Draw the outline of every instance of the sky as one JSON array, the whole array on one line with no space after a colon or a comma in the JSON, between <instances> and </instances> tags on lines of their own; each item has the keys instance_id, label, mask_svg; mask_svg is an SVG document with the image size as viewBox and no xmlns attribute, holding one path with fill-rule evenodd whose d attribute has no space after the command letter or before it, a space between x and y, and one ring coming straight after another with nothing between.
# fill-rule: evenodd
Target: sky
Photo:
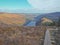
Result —
<instances>
[{"instance_id":1,"label":"sky","mask_svg":"<svg viewBox=\"0 0 60 45\"><path fill-rule=\"evenodd\" d=\"M26 9L27 7L27 9L31 8L31 5L26 1L28 0L0 0L0 8L7 9Z\"/></svg>"},{"instance_id":2,"label":"sky","mask_svg":"<svg viewBox=\"0 0 60 45\"><path fill-rule=\"evenodd\" d=\"M37 9L41 11L40 12L46 13L55 12L60 12L60 0L28 0L28 1L31 5L32 6Z\"/></svg>"},{"instance_id":3,"label":"sky","mask_svg":"<svg viewBox=\"0 0 60 45\"><path fill-rule=\"evenodd\" d=\"M45 13L56 12L60 12L60 0L0 0L0 13L1 11L10 12L19 12L23 13L23 12L27 13L25 12L32 13Z\"/></svg>"}]
</instances>

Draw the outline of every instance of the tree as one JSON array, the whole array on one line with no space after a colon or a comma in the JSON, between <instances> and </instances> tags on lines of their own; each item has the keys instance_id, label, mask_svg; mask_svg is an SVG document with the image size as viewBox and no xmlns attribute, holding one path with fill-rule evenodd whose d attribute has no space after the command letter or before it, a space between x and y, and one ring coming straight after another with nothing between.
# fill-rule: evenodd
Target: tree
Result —
<instances>
[{"instance_id":1,"label":"tree","mask_svg":"<svg viewBox=\"0 0 60 45\"><path fill-rule=\"evenodd\" d=\"M43 24L43 25L48 26L55 26L55 22L50 23L52 22L46 22L44 23Z\"/></svg>"},{"instance_id":2,"label":"tree","mask_svg":"<svg viewBox=\"0 0 60 45\"><path fill-rule=\"evenodd\" d=\"M57 25L59 28L60 24L60 17L59 17Z\"/></svg>"}]
</instances>

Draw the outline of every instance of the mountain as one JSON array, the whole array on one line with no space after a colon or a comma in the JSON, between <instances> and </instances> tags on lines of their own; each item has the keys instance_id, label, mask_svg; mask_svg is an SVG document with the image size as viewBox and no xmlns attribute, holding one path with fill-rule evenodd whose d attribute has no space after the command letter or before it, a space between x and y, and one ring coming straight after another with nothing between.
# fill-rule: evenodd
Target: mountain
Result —
<instances>
[{"instance_id":1,"label":"mountain","mask_svg":"<svg viewBox=\"0 0 60 45\"><path fill-rule=\"evenodd\" d=\"M37 25L41 24L42 20L44 17L50 20L52 20L52 21L57 23L60 16L60 12L54 12L52 13L42 14L36 17L35 16L36 25Z\"/></svg>"},{"instance_id":2,"label":"mountain","mask_svg":"<svg viewBox=\"0 0 60 45\"><path fill-rule=\"evenodd\" d=\"M60 12L47 13L43 14L33 13L34 14L30 13L32 14L27 13L29 14L25 13L21 14L22 13L18 14L20 13L8 13L0 12L0 25L4 24L11 25L21 25L28 26L26 25L30 26L34 26L32 25L37 26L40 24L41 24L43 18L48 18L46 19L51 20L57 22L59 17L60 17Z\"/></svg>"},{"instance_id":3,"label":"mountain","mask_svg":"<svg viewBox=\"0 0 60 45\"><path fill-rule=\"evenodd\" d=\"M0 25L4 24L11 25L23 25L24 24L26 20L24 15L20 14L16 14L8 13L2 13L1 11L0 16Z\"/></svg>"},{"instance_id":4,"label":"mountain","mask_svg":"<svg viewBox=\"0 0 60 45\"><path fill-rule=\"evenodd\" d=\"M25 23L27 24L24 26L37 26L41 24L43 18L47 18L47 20L49 20L53 22L57 22L60 16L60 12L54 12L52 13L40 14L38 16L34 17L34 20L33 21L31 20Z\"/></svg>"},{"instance_id":5,"label":"mountain","mask_svg":"<svg viewBox=\"0 0 60 45\"><path fill-rule=\"evenodd\" d=\"M43 18L44 17L48 18L54 21L57 21L60 16L60 12L56 12L52 13L42 14L36 17L35 18L36 22L37 21Z\"/></svg>"}]
</instances>

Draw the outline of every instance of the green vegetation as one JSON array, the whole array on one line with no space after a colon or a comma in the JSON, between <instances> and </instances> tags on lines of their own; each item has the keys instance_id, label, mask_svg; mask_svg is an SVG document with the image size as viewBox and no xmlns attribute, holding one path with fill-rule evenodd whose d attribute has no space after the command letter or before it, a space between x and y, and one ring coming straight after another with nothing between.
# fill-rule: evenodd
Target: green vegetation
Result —
<instances>
[{"instance_id":1,"label":"green vegetation","mask_svg":"<svg viewBox=\"0 0 60 45\"><path fill-rule=\"evenodd\" d=\"M46 22L41 25L50 26L55 26L55 22L51 23L52 22Z\"/></svg>"},{"instance_id":2,"label":"green vegetation","mask_svg":"<svg viewBox=\"0 0 60 45\"><path fill-rule=\"evenodd\" d=\"M57 23L58 28L60 25L60 16Z\"/></svg>"}]
</instances>

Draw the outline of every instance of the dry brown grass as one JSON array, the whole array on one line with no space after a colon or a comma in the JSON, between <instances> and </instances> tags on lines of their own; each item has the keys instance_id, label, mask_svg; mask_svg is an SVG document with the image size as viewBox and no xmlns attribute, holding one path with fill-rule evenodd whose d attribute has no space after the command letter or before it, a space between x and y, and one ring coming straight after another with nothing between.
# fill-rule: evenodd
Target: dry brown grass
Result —
<instances>
[{"instance_id":1,"label":"dry brown grass","mask_svg":"<svg viewBox=\"0 0 60 45\"><path fill-rule=\"evenodd\" d=\"M2 22L6 24L14 24L23 25L24 24L26 20L24 15L20 14L16 14L4 13L0 13L0 22Z\"/></svg>"},{"instance_id":2,"label":"dry brown grass","mask_svg":"<svg viewBox=\"0 0 60 45\"><path fill-rule=\"evenodd\" d=\"M11 26L11 27L2 28L4 27L1 28L0 26L0 45L42 45L43 42L46 29L45 27L39 27L41 26L37 27L26 27L22 26L24 27L15 26Z\"/></svg>"},{"instance_id":3,"label":"dry brown grass","mask_svg":"<svg viewBox=\"0 0 60 45\"><path fill-rule=\"evenodd\" d=\"M20 26L22 27L18 26L17 25L19 24L23 24L25 21L25 17L23 15L15 14L1 13L0 16L0 45L42 45L43 43L45 33L46 29L46 28L42 26L36 26L38 27L34 26L36 27L32 27ZM13 23L14 25L12 25ZM16 25L14 24L18 24Z\"/></svg>"}]
</instances>

